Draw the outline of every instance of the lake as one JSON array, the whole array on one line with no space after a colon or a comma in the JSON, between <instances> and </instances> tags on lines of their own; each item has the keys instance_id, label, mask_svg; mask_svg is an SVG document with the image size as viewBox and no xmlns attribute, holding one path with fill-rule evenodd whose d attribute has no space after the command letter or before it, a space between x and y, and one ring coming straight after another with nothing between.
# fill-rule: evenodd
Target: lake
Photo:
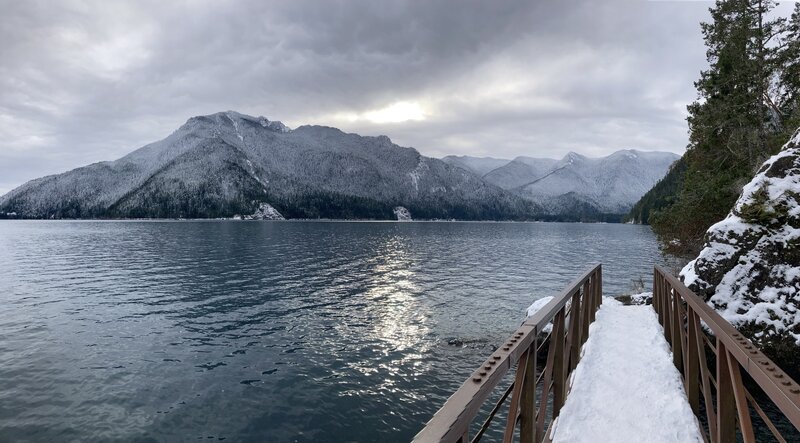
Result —
<instances>
[{"instance_id":1,"label":"lake","mask_svg":"<svg viewBox=\"0 0 800 443\"><path fill-rule=\"evenodd\" d=\"M411 222L61 221L1 221L0 232L0 441L324 441L398 442L410 440L469 374L524 320L526 308L536 299L556 293L591 264L603 262L605 296L631 291L633 279L641 277L649 288L653 264L664 262L649 227L615 224Z\"/></svg>"}]
</instances>

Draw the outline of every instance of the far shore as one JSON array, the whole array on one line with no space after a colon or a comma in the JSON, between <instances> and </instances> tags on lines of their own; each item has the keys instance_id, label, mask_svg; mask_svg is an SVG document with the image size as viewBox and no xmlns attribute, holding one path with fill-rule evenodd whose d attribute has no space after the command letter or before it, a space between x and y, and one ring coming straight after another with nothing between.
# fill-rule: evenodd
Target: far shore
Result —
<instances>
[{"instance_id":1,"label":"far shore","mask_svg":"<svg viewBox=\"0 0 800 443\"><path fill-rule=\"evenodd\" d=\"M97 218L82 218L78 219L70 218L47 219L43 218L0 218L0 222L5 221L56 221L85 222L143 222L147 221L154 222L220 222L224 221L237 222L312 222L335 223L559 223L582 224L608 224L621 225L634 223L593 221L569 221L519 220L440 220L436 219L430 220L395 220L373 219L329 219L325 218L315 219L256 220L229 218L121 218L117 219Z\"/></svg>"}]
</instances>

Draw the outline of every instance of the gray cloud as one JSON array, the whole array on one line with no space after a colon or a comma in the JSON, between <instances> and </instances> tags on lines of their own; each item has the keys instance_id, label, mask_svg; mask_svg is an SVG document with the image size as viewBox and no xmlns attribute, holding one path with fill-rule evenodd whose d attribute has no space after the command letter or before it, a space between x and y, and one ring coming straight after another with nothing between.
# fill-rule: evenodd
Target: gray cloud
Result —
<instances>
[{"instance_id":1,"label":"gray cloud","mask_svg":"<svg viewBox=\"0 0 800 443\"><path fill-rule=\"evenodd\" d=\"M694 97L693 82L705 63L698 21L706 18L710 2L580 1L291 1L61 2L0 0L0 194L41 175L59 172L91 162L114 159L146 143L164 137L191 116L230 109L281 120L290 125L325 124L368 135L387 134L398 144L415 147L426 155L560 156L571 150L598 156L623 148L656 149L682 152L686 143L685 107ZM419 109L425 119L400 122L376 122L375 112L400 102Z\"/></svg>"}]
</instances>

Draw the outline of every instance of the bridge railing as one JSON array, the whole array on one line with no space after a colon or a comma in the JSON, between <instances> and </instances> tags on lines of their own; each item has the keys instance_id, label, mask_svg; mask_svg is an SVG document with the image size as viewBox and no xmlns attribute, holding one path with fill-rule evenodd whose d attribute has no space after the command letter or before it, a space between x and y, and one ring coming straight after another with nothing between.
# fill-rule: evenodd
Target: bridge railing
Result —
<instances>
[{"instance_id":1,"label":"bridge railing","mask_svg":"<svg viewBox=\"0 0 800 443\"><path fill-rule=\"evenodd\" d=\"M578 364L581 347L588 337L589 327L602 300L602 271L600 263L589 269L571 283L551 301L521 325L462 385L414 438L414 442L477 442L490 427L497 413L509 402L503 442L512 442L517 431L521 441L530 442L544 441L567 396L569 376ZM479 428L473 423L487 400L515 365L514 381L505 390ZM470 439L470 429L477 429Z\"/></svg>"},{"instance_id":2,"label":"bridge railing","mask_svg":"<svg viewBox=\"0 0 800 443\"><path fill-rule=\"evenodd\" d=\"M758 416L779 442L786 442L785 438L746 386L756 384L791 424L800 431L800 386L714 310L669 272L656 265L654 272L653 304L672 350L674 364L682 374L685 390L690 404L695 414L705 425L701 427L707 442L737 442L737 433L744 443L756 441L752 419ZM745 383L743 378L753 380Z\"/></svg>"}]
</instances>

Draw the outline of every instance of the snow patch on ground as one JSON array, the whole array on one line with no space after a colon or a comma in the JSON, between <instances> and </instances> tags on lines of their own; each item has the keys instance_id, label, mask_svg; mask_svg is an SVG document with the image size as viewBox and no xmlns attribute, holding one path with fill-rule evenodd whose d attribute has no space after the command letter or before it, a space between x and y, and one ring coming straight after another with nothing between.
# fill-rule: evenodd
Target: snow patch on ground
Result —
<instances>
[{"instance_id":1,"label":"snow patch on ground","mask_svg":"<svg viewBox=\"0 0 800 443\"><path fill-rule=\"evenodd\" d=\"M409 174L412 184L414 187L417 192L419 189L419 177L420 179L419 173L417 169L416 169L409 173Z\"/></svg>"},{"instance_id":2,"label":"snow patch on ground","mask_svg":"<svg viewBox=\"0 0 800 443\"><path fill-rule=\"evenodd\" d=\"M243 137L239 131L239 129L238 122L231 116L231 112L230 111L226 113L226 115L231 122L233 124L236 136L238 137L240 141L243 141Z\"/></svg>"},{"instance_id":3,"label":"snow patch on ground","mask_svg":"<svg viewBox=\"0 0 800 443\"><path fill-rule=\"evenodd\" d=\"M680 375L672 362L672 356L652 306L624 306L616 300L605 298L590 329L590 335L582 350L582 358L573 375L571 390L552 432L554 442L671 442L702 442L697 422L686 397Z\"/></svg>"},{"instance_id":4,"label":"snow patch on ground","mask_svg":"<svg viewBox=\"0 0 800 443\"><path fill-rule=\"evenodd\" d=\"M420 179L424 173L424 171L429 168L422 158L420 158L418 163L414 170L408 173L411 180L412 185L416 191L419 191L419 183Z\"/></svg>"},{"instance_id":5,"label":"snow patch on ground","mask_svg":"<svg viewBox=\"0 0 800 443\"><path fill-rule=\"evenodd\" d=\"M642 292L644 293L635 294L631 296L631 302L636 305L643 305L645 304L652 299L654 293L650 292Z\"/></svg>"}]
</instances>

